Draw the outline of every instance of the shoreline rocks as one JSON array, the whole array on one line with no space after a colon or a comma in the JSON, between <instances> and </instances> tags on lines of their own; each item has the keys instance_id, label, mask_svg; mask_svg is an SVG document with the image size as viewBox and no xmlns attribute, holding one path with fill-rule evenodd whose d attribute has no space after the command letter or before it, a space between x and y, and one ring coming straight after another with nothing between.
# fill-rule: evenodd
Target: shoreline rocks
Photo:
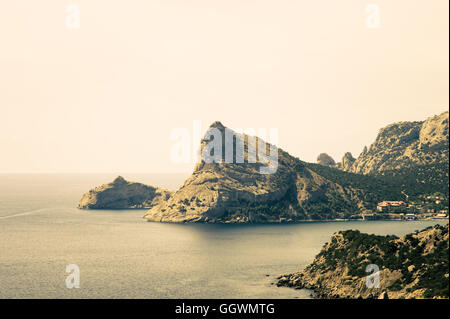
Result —
<instances>
[{"instance_id":1,"label":"shoreline rocks","mask_svg":"<svg viewBox=\"0 0 450 319\"><path fill-rule=\"evenodd\" d=\"M278 277L277 286L313 290L316 298L325 299L402 299L449 298L448 273L449 266L448 253L448 225L430 227L422 231L407 235L401 238L393 236L381 236L362 234L357 231L345 231L334 234L329 243L325 244L322 250L306 268L299 272ZM367 265L376 265L379 270L375 272L379 284L371 286L367 283L368 276L374 279L372 271L367 272Z\"/></svg>"}]
</instances>

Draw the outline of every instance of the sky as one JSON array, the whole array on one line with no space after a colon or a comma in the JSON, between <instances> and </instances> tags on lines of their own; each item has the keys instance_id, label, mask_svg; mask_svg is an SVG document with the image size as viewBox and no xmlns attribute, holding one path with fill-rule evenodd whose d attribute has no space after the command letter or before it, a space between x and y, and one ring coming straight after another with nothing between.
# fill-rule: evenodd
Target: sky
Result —
<instances>
[{"instance_id":1,"label":"sky","mask_svg":"<svg viewBox=\"0 0 450 319\"><path fill-rule=\"evenodd\" d=\"M192 171L193 163L174 163L170 155L175 143L170 137L176 128L185 128L191 145L196 134L193 130L193 121L201 121L203 133L211 123L218 120L231 129L278 129L278 147L303 160L315 162L318 153L327 152L337 161L349 150L356 158L365 146L373 142L380 128L397 121L423 120L448 109L449 47L449 0L373 0L369 1L355 0L158 0L109 1L97 0L50 0L30 1L16 0L0 2L0 173L175 173Z\"/></svg>"}]
</instances>

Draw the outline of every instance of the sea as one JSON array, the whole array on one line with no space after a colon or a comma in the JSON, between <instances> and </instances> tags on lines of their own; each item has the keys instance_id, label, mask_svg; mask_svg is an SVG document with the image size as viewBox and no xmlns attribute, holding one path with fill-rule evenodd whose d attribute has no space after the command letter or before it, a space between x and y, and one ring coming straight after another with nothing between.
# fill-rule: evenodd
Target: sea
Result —
<instances>
[{"instance_id":1,"label":"sea","mask_svg":"<svg viewBox=\"0 0 450 319\"><path fill-rule=\"evenodd\" d=\"M76 206L83 193L100 184L111 182L116 176L112 174L2 174L0 178L0 298L136 298L140 299L173 298L311 298L311 292L276 286L277 277L300 270L310 263L333 233L341 230L354 229L373 234L399 236L437 224L448 223L433 221L362 221L340 222L309 222L293 224L171 224L148 222L143 219L146 210L78 210ZM175 190L182 184L187 175L179 174L123 174L126 179ZM67 284L69 276L73 276L73 268L78 272L79 288Z\"/></svg>"}]
</instances>

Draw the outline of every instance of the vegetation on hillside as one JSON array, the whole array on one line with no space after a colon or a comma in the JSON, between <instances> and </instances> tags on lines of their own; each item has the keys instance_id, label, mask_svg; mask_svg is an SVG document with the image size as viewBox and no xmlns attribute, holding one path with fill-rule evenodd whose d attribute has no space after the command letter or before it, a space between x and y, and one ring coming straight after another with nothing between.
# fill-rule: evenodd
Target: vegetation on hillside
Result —
<instances>
[{"instance_id":1,"label":"vegetation on hillside","mask_svg":"<svg viewBox=\"0 0 450 319\"><path fill-rule=\"evenodd\" d=\"M394 236L381 236L365 234L355 230L348 230L339 232L343 237L345 244L340 243L335 236L326 249L322 250L317 257L323 257L325 261L321 265L311 264L308 269L315 271L326 271L338 267L338 264L348 265L348 276L367 277L366 268L368 264L376 264L381 270L386 269L392 271L401 271L401 277L390 284L387 290L398 291L405 289L407 293L419 289L425 289L423 294L424 298L440 297L449 298L449 283L448 279L449 267L449 241L444 239L448 231L448 226L437 226L427 228L423 232L430 230L438 230L432 238L423 239L417 234L409 234L401 240Z\"/></svg>"},{"instance_id":2,"label":"vegetation on hillside","mask_svg":"<svg viewBox=\"0 0 450 319\"><path fill-rule=\"evenodd\" d=\"M449 224L445 226L436 225L400 238L393 236L381 236L362 233L356 230L348 230L339 232L333 235L330 242L325 244L321 251L315 258L311 264L299 272L279 277L278 286L294 287L298 289L305 288L315 290L317 298L449 298ZM378 281L377 286L373 287L367 284L373 277L375 273Z\"/></svg>"},{"instance_id":3,"label":"vegetation on hillside","mask_svg":"<svg viewBox=\"0 0 450 319\"><path fill-rule=\"evenodd\" d=\"M311 163L305 163L306 166L317 173L331 181L336 183L344 187L350 187L354 189L358 189L362 191L361 195L363 200L367 205L367 209L375 209L378 202L385 200L405 200L405 196L402 192L401 183L394 179L389 179L378 176L366 175L345 172L338 169Z\"/></svg>"},{"instance_id":4,"label":"vegetation on hillside","mask_svg":"<svg viewBox=\"0 0 450 319\"><path fill-rule=\"evenodd\" d=\"M414 166L393 171L387 171L375 177L386 182L386 184L394 186L398 190L402 191L407 194L410 198L416 198L421 195L425 194L438 193L444 194L448 199L449 193L449 172L448 163L440 163L436 164L432 164L423 166Z\"/></svg>"},{"instance_id":5,"label":"vegetation on hillside","mask_svg":"<svg viewBox=\"0 0 450 319\"><path fill-rule=\"evenodd\" d=\"M441 193L448 198L449 194L449 174L448 165L444 163L422 166L414 166L392 171L386 171L381 174L371 175L365 175L346 172L333 168L311 163L304 163L307 167L324 177L342 186L363 190L362 198L367 204L369 209L375 209L378 202L385 200L400 200L415 199L424 194Z\"/></svg>"}]
</instances>

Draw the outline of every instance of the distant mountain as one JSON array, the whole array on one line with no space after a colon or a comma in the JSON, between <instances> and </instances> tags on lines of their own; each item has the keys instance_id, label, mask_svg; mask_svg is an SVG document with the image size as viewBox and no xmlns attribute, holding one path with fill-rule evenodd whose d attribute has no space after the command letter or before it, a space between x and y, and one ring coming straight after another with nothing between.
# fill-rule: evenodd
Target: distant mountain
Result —
<instances>
[{"instance_id":1,"label":"distant mountain","mask_svg":"<svg viewBox=\"0 0 450 319\"><path fill-rule=\"evenodd\" d=\"M191 177L186 180L183 186L168 199L150 209L145 216L146 220L166 222L273 222L345 218L368 208L374 208L374 201L384 197L375 194L380 190L372 186L379 181L369 177L362 178L371 182L350 183L361 176L333 169L324 176L321 170L290 155L286 152L257 138L234 132L226 128L219 122L214 122L201 142L202 155ZM214 140L210 135L213 130L220 132L223 147L231 147L235 149L237 145L244 145L244 163L236 163L236 154L234 154L233 163L227 162L224 151L218 161L209 162L204 158L205 150L210 142ZM252 164L248 158L258 158L259 154L255 154L256 146L276 150L277 170L272 174L261 174L261 169L268 168L268 164L261 161ZM225 140L226 130L235 136L231 145Z\"/></svg>"},{"instance_id":2,"label":"distant mountain","mask_svg":"<svg viewBox=\"0 0 450 319\"><path fill-rule=\"evenodd\" d=\"M389 125L381 129L375 141L369 148L365 148L359 157L350 166L345 157L340 168L349 172L365 174L380 174L384 172L407 168L417 166L423 166L449 163L449 113L448 111L421 122L400 122Z\"/></svg>"},{"instance_id":3,"label":"distant mountain","mask_svg":"<svg viewBox=\"0 0 450 319\"><path fill-rule=\"evenodd\" d=\"M373 176L378 182L374 183L374 179L368 179L352 177L352 182L357 184L362 182L370 188L369 184L376 184L380 182L391 190L391 195L372 189L375 194L383 194L384 198L393 198L400 199L399 193L411 197L438 192L448 197L449 175L449 113L445 112L421 122L403 122L395 123L381 129L375 141L369 148L365 147L357 160L348 151L344 156L342 161L333 165L330 159L317 161L321 167L315 166L316 171L336 182L342 183L342 179L349 181L348 176L339 174L327 168L337 169L348 172ZM322 152L321 159L325 158Z\"/></svg>"},{"instance_id":4,"label":"distant mountain","mask_svg":"<svg viewBox=\"0 0 450 319\"><path fill-rule=\"evenodd\" d=\"M333 158L329 155L325 153L321 153L317 158L317 163L321 165L326 166L332 167L336 165L336 164Z\"/></svg>"},{"instance_id":5,"label":"distant mountain","mask_svg":"<svg viewBox=\"0 0 450 319\"><path fill-rule=\"evenodd\" d=\"M403 298L449 298L449 224L445 226L436 226L399 238L392 236L380 236L365 234L355 230L342 231L333 235L329 243L326 243L313 262L300 272L279 277L278 286L313 289L319 298L378 298L383 299L390 298L394 299ZM367 283L367 276L378 270L379 288L371 287L377 283L369 279L369 287ZM375 265L379 269L371 268L366 272L368 265Z\"/></svg>"},{"instance_id":6,"label":"distant mountain","mask_svg":"<svg viewBox=\"0 0 450 319\"><path fill-rule=\"evenodd\" d=\"M352 155L350 152L346 152L343 157L341 162L337 163L334 160L331 156L326 153L322 153L318 156L316 161L319 165L336 168L345 171L351 171L351 168L356 160Z\"/></svg>"},{"instance_id":7,"label":"distant mountain","mask_svg":"<svg viewBox=\"0 0 450 319\"><path fill-rule=\"evenodd\" d=\"M162 201L167 199L170 195L169 191L138 183L126 181L123 177L119 176L111 183L102 185L91 190L83 195L78 204L78 208L83 209L116 209L139 208L150 208Z\"/></svg>"}]
</instances>

